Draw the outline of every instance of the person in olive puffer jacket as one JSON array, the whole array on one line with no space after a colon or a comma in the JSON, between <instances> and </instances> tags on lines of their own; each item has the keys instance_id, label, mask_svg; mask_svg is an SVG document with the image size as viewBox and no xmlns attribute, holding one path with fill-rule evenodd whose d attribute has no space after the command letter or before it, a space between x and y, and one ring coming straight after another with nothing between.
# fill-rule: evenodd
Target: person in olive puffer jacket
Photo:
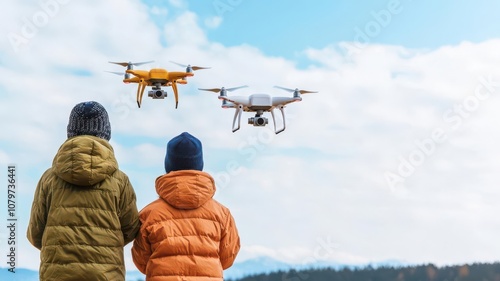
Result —
<instances>
[{"instance_id":1,"label":"person in olive puffer jacket","mask_svg":"<svg viewBox=\"0 0 500 281\"><path fill-rule=\"evenodd\" d=\"M41 280L119 280L125 280L125 269L123 247L134 239L140 227L135 192L126 174L119 170L112 147L108 142L111 136L111 130L107 112L101 104L92 101L77 104L71 112L67 129L68 138L61 146L56 154L51 167L42 175L35 192L27 234L28 240L37 248L41 250L41 260L39 274Z\"/></svg>"},{"instance_id":2,"label":"person in olive puffer jacket","mask_svg":"<svg viewBox=\"0 0 500 281\"><path fill-rule=\"evenodd\" d=\"M167 146L167 154L165 158L165 174L156 179L156 190L160 198L147 205L140 213L141 228L133 245L132 252L133 261L139 270L146 275L146 281L164 281L185 280L194 281L223 280L223 270L229 268L233 263L240 248L240 240L234 220L228 208L213 199L215 188L214 180L209 174L202 171L203 167L202 146L200 140L185 132L170 140Z\"/></svg>"}]
</instances>

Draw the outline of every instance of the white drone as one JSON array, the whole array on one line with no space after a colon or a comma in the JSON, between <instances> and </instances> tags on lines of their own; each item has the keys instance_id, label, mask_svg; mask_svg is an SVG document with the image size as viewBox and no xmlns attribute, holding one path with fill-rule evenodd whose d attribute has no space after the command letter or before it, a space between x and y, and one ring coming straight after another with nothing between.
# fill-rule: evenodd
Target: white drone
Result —
<instances>
[{"instance_id":1,"label":"white drone","mask_svg":"<svg viewBox=\"0 0 500 281\"><path fill-rule=\"evenodd\" d=\"M234 108L236 109L233 121L233 126L232 131L234 132L240 129L241 117L242 112L256 112L255 116L248 119L248 124L261 127L268 124L268 119L262 116L265 111L270 112L272 116L275 132L277 134L284 131L286 127L284 109L286 105L293 102L297 102L302 100L301 94L316 93L315 91L309 91L296 89L292 89L276 86L274 87L294 93L292 97L272 97L267 94L253 94L247 97L245 96L234 96L228 97L226 93L232 91L249 86L244 86L229 88L219 88L203 89L199 88L199 90L209 91L219 93L218 98L222 100L222 108ZM278 108L281 112L283 121L283 127L278 130L276 126L276 121L274 113L274 108Z\"/></svg>"}]
</instances>

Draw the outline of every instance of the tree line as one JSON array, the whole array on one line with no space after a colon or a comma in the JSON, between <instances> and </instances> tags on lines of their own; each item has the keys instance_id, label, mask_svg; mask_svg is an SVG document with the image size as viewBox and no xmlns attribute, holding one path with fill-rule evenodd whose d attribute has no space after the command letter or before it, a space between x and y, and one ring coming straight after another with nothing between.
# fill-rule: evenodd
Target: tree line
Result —
<instances>
[{"instance_id":1,"label":"tree line","mask_svg":"<svg viewBox=\"0 0 500 281\"><path fill-rule=\"evenodd\" d=\"M500 281L500 262L498 263L479 263L460 265L438 267L432 264L414 266L396 267L383 267L373 268L369 266L364 268L347 268L339 269L327 268L319 269L280 271L272 273L255 275L228 281L330 281Z\"/></svg>"}]
</instances>

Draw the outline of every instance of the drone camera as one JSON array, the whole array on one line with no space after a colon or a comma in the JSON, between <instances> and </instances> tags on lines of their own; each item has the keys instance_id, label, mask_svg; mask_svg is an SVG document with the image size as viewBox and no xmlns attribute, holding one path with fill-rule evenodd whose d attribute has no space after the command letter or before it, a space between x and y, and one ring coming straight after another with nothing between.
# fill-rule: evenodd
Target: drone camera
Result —
<instances>
[{"instance_id":1,"label":"drone camera","mask_svg":"<svg viewBox=\"0 0 500 281\"><path fill-rule=\"evenodd\" d=\"M266 126L264 125L268 124L268 119L264 117L251 117L248 119L248 123L253 125L254 126Z\"/></svg>"},{"instance_id":2,"label":"drone camera","mask_svg":"<svg viewBox=\"0 0 500 281\"><path fill-rule=\"evenodd\" d=\"M153 98L154 99L165 99L163 98L167 97L167 92L166 92L162 90L152 90L148 92L148 96Z\"/></svg>"}]
</instances>

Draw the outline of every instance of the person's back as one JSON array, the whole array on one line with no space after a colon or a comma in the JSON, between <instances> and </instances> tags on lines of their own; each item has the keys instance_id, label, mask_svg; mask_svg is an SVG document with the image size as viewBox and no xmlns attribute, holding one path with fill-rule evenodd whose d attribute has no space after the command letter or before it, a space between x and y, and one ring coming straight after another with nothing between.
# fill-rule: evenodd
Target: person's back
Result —
<instances>
[{"instance_id":1,"label":"person's back","mask_svg":"<svg viewBox=\"0 0 500 281\"><path fill-rule=\"evenodd\" d=\"M240 247L239 237L232 215L228 209L212 198L215 192L215 184L213 179L209 174L202 171L203 166L201 142L186 132L169 141L165 163L166 174L156 178L156 190L160 197L140 211L141 229L133 245L132 252L134 262L140 271L146 274L146 280L156 280L160 281L175 280L223 280L223 269L227 269L233 264Z\"/></svg>"},{"instance_id":2,"label":"person's back","mask_svg":"<svg viewBox=\"0 0 500 281\"><path fill-rule=\"evenodd\" d=\"M124 280L125 270L123 251L124 245L132 241L139 229L139 222L134 191L127 176L119 169L113 150L108 141L110 137L110 127L106 112L100 104L93 102L87 102L76 105L71 113L68 128L68 138L60 147L54 159L53 164L41 177L35 193L27 235L30 242L41 251L40 280Z\"/></svg>"}]
</instances>

